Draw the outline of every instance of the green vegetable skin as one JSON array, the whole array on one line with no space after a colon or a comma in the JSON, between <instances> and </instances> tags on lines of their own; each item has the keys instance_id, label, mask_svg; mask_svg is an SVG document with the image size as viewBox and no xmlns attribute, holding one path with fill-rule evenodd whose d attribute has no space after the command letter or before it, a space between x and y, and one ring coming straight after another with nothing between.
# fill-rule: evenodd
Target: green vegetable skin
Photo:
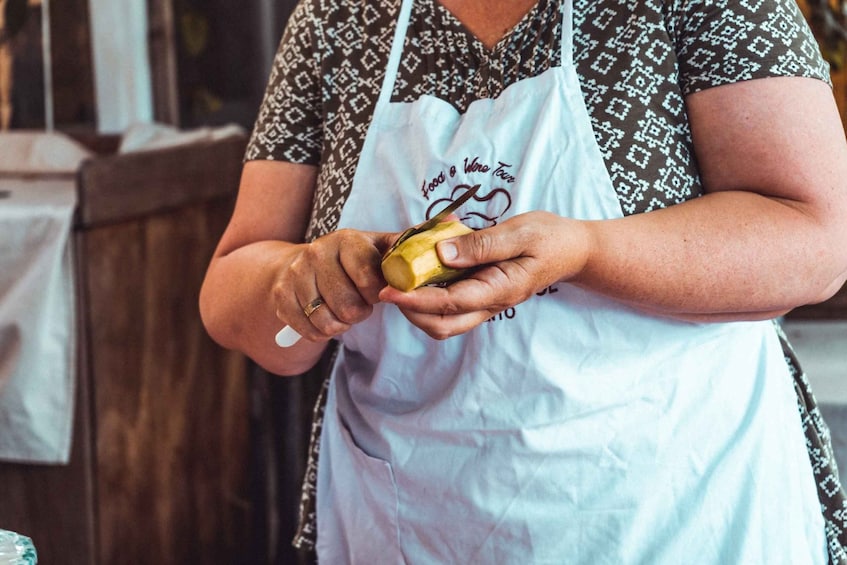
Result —
<instances>
[{"instance_id":1,"label":"green vegetable skin","mask_svg":"<svg viewBox=\"0 0 847 565\"><path fill-rule=\"evenodd\" d=\"M435 247L437 242L469 233L474 230L457 221L441 222L430 230L411 236L383 258L381 266L383 274L389 285L399 290L406 292L427 284L450 282L462 276L467 270L450 268L443 265L438 257Z\"/></svg>"}]
</instances>

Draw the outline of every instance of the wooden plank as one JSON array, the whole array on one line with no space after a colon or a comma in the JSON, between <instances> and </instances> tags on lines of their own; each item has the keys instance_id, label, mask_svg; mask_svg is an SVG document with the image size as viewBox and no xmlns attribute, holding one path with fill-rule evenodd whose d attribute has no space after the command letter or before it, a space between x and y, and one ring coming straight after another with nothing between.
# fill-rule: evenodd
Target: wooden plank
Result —
<instances>
[{"instance_id":1,"label":"wooden plank","mask_svg":"<svg viewBox=\"0 0 847 565\"><path fill-rule=\"evenodd\" d=\"M145 562L162 565L192 563L232 563L245 546L249 522L249 499L246 480L248 453L247 364L243 356L220 349L207 337L198 315L197 297L205 268L231 210L232 200L213 201L135 220L85 231L86 270L90 332L93 345L90 362L96 419L96 446L100 563L115 564Z\"/></svg>"},{"instance_id":2,"label":"wooden plank","mask_svg":"<svg viewBox=\"0 0 847 565\"><path fill-rule=\"evenodd\" d=\"M148 0L149 33L148 37L153 91L154 121L176 126L180 125L180 112L178 90L177 59L176 30L175 26L172 0Z\"/></svg>"},{"instance_id":3,"label":"wooden plank","mask_svg":"<svg viewBox=\"0 0 847 565\"><path fill-rule=\"evenodd\" d=\"M78 227L88 227L127 220L164 210L175 209L188 203L201 201L232 194L238 186L246 137L238 134L221 140L193 144L160 150L144 151L93 158L83 162L79 171L79 205L76 223Z\"/></svg>"},{"instance_id":4,"label":"wooden plank","mask_svg":"<svg viewBox=\"0 0 847 565\"><path fill-rule=\"evenodd\" d=\"M54 111L54 121L57 129L62 131L74 128L94 129L96 125L96 104L94 90L91 32L89 22L89 0L49 0L50 17L51 64Z\"/></svg>"}]
</instances>

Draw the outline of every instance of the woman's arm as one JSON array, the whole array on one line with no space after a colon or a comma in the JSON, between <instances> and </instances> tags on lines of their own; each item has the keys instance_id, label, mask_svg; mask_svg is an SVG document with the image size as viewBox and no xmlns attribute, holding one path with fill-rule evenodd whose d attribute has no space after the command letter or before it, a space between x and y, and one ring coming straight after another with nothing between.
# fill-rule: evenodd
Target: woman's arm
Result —
<instances>
[{"instance_id":1,"label":"woman's arm","mask_svg":"<svg viewBox=\"0 0 847 565\"><path fill-rule=\"evenodd\" d=\"M696 153L706 193L703 197L661 210L607 221L578 221L541 212L527 213L497 226L439 245L444 262L456 267L491 264L468 279L445 289L426 288L405 294L386 288L380 298L398 304L412 321L439 339L467 331L498 311L529 298L535 292L556 281L571 281L650 313L694 321L763 319L777 316L803 304L823 301L839 289L847 276L847 144L830 88L820 80L800 78L767 78L713 88L689 96L687 102Z\"/></svg>"},{"instance_id":2,"label":"woman's arm","mask_svg":"<svg viewBox=\"0 0 847 565\"><path fill-rule=\"evenodd\" d=\"M234 212L210 263L200 294L200 310L205 327L212 338L224 347L242 351L270 372L281 375L302 374L317 362L329 339L370 315L379 291L385 285L378 266L381 254L390 242L391 235L343 230L319 238L311 244L302 243L311 210L317 171L313 166L270 161L252 161L245 164ZM273 337L287 323L306 338L289 348L279 348ZM320 295L327 302L308 319L303 312L303 306Z\"/></svg>"},{"instance_id":3,"label":"woman's arm","mask_svg":"<svg viewBox=\"0 0 847 565\"><path fill-rule=\"evenodd\" d=\"M223 347L242 351L271 372L281 374L295 374L305 371L317 361L326 345L302 340L298 346L281 351L272 338L283 325L277 316L272 292L277 272L294 251L296 242L302 241L307 225L316 176L316 167L275 162L252 161L245 164L233 214L212 258L200 294L200 312L208 334Z\"/></svg>"},{"instance_id":4,"label":"woman's arm","mask_svg":"<svg viewBox=\"0 0 847 565\"><path fill-rule=\"evenodd\" d=\"M633 218L633 222L611 222L598 226L594 232L600 252L578 278L599 290L664 314L722 319L766 318L785 313L796 306L823 301L836 292L844 282L847 269L847 147L840 118L829 87L820 80L784 77L749 81L710 89L688 96L687 104L695 150L706 196L682 205ZM657 277L668 284L664 292L649 282ZM614 265L624 266L630 277L623 276Z\"/></svg>"}]
</instances>

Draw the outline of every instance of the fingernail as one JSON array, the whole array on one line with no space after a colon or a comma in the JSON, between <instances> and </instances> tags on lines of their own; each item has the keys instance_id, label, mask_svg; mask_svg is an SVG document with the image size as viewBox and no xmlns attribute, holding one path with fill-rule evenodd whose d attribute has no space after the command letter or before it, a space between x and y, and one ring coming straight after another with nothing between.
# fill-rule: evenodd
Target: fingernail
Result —
<instances>
[{"instance_id":1,"label":"fingernail","mask_svg":"<svg viewBox=\"0 0 847 565\"><path fill-rule=\"evenodd\" d=\"M438 246L438 250L442 260L446 261L450 261L458 257L458 249L455 243L447 241L443 242L440 242Z\"/></svg>"}]
</instances>

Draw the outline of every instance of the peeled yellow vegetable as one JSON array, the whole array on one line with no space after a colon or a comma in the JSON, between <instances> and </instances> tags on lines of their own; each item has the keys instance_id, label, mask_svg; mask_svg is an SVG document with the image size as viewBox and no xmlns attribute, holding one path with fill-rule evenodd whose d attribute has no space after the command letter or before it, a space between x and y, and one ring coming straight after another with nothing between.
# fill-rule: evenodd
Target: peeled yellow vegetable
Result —
<instances>
[{"instance_id":1,"label":"peeled yellow vegetable","mask_svg":"<svg viewBox=\"0 0 847 565\"><path fill-rule=\"evenodd\" d=\"M381 266L383 274L389 285L399 290L406 292L427 284L448 282L461 276L466 270L446 267L439 259L435 247L436 243L442 240L470 233L472 229L457 221L441 222L431 229L410 237L383 258Z\"/></svg>"}]
</instances>

